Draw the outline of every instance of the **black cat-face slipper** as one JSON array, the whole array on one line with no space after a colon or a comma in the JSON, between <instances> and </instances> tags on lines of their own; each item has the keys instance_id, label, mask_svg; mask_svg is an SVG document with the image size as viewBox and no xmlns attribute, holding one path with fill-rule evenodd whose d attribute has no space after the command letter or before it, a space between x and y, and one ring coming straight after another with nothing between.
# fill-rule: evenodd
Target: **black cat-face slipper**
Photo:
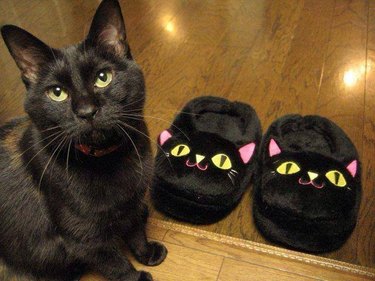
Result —
<instances>
[{"instance_id":1,"label":"black cat-face slipper","mask_svg":"<svg viewBox=\"0 0 375 281\"><path fill-rule=\"evenodd\" d=\"M185 221L198 224L208 224L219 220L229 213L238 203L252 177L256 163L254 159L257 152L261 137L261 129L259 120L253 108L248 105L238 102L231 102L222 98L206 96L197 98L189 102L176 117L171 127L160 134L158 142L160 146L157 153L155 164L155 173L151 195L156 209L172 217Z\"/></svg>"},{"instance_id":2,"label":"black cat-face slipper","mask_svg":"<svg viewBox=\"0 0 375 281\"><path fill-rule=\"evenodd\" d=\"M343 130L326 118L315 116L288 115L276 120L270 127L263 138L259 159L260 163L254 187L254 198L253 213L256 225L262 234L271 241L283 244L289 247L310 252L325 252L339 248L350 235L355 225L360 202L361 192L360 166L356 149Z\"/></svg>"}]
</instances>

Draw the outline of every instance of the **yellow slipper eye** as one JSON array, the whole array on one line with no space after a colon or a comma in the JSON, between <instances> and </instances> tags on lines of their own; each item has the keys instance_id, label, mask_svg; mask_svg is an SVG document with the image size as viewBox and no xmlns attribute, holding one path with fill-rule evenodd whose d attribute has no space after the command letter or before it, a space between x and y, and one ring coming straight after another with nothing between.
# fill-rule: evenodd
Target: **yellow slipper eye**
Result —
<instances>
[{"instance_id":1,"label":"yellow slipper eye","mask_svg":"<svg viewBox=\"0 0 375 281\"><path fill-rule=\"evenodd\" d=\"M50 99L54 101L61 102L67 99L68 97L68 95L66 91L60 87L58 86L56 86L47 91L47 95Z\"/></svg>"},{"instance_id":2,"label":"yellow slipper eye","mask_svg":"<svg viewBox=\"0 0 375 281\"><path fill-rule=\"evenodd\" d=\"M108 86L111 83L112 79L112 73L109 71L101 71L97 73L96 79L94 85L99 88L103 88Z\"/></svg>"},{"instance_id":3,"label":"yellow slipper eye","mask_svg":"<svg viewBox=\"0 0 375 281\"><path fill-rule=\"evenodd\" d=\"M171 154L176 157L179 157L184 156L190 153L190 149L187 145L181 144L176 146L171 150Z\"/></svg>"},{"instance_id":4,"label":"yellow slipper eye","mask_svg":"<svg viewBox=\"0 0 375 281\"><path fill-rule=\"evenodd\" d=\"M336 186L341 187L342 187L346 186L347 182L346 182L345 178L342 173L336 170L332 170L332 171L327 172L325 176L330 182Z\"/></svg>"},{"instance_id":5,"label":"yellow slipper eye","mask_svg":"<svg viewBox=\"0 0 375 281\"><path fill-rule=\"evenodd\" d=\"M279 174L286 175L294 174L300 171L300 167L295 162L287 161L289 162L285 162L279 165L276 170Z\"/></svg>"},{"instance_id":6,"label":"yellow slipper eye","mask_svg":"<svg viewBox=\"0 0 375 281\"><path fill-rule=\"evenodd\" d=\"M218 154L214 156L211 159L215 166L221 169L226 170L230 169L232 168L232 164L230 159L227 155L223 154Z\"/></svg>"}]
</instances>

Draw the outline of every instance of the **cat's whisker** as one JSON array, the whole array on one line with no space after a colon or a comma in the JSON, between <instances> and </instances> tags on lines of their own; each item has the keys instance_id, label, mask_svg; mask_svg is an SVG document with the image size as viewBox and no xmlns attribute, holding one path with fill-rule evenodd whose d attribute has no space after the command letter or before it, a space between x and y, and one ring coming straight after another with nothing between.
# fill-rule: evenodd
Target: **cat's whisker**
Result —
<instances>
[{"instance_id":1,"label":"cat's whisker","mask_svg":"<svg viewBox=\"0 0 375 281\"><path fill-rule=\"evenodd\" d=\"M59 154L66 144L66 142L68 139L67 135L66 134L63 138L61 146L59 145L60 147L58 151L57 152L56 156L57 156L53 162L51 168L53 168L53 167L56 162L57 158Z\"/></svg>"},{"instance_id":2,"label":"cat's whisker","mask_svg":"<svg viewBox=\"0 0 375 281\"><path fill-rule=\"evenodd\" d=\"M120 123L125 126L135 131L149 139L151 142L155 143L160 150L164 153L166 153L166 151L156 142L152 139L146 134L142 132L134 127L120 120L119 121ZM169 159L167 158L170 165L172 168L172 165Z\"/></svg>"},{"instance_id":3,"label":"cat's whisker","mask_svg":"<svg viewBox=\"0 0 375 281\"><path fill-rule=\"evenodd\" d=\"M77 149L74 149L75 155L75 160L79 161L77 160L79 160L79 156L77 152ZM81 145L81 137L79 134L78 138L77 143L78 141L78 145Z\"/></svg>"},{"instance_id":4,"label":"cat's whisker","mask_svg":"<svg viewBox=\"0 0 375 281\"><path fill-rule=\"evenodd\" d=\"M130 106L134 104L145 100L145 97L144 96L140 97L141 98L135 100L131 102L126 104L123 108L125 109L125 108ZM143 107L139 107L141 108L135 109L138 110L143 110Z\"/></svg>"},{"instance_id":5,"label":"cat's whisker","mask_svg":"<svg viewBox=\"0 0 375 281\"><path fill-rule=\"evenodd\" d=\"M40 191L41 184L45 173L48 167L48 166L52 160L55 154L61 145L62 145L66 138L66 135L60 142L59 144L54 150L46 164L44 169L42 173L39 181L38 188Z\"/></svg>"},{"instance_id":6,"label":"cat's whisker","mask_svg":"<svg viewBox=\"0 0 375 281\"><path fill-rule=\"evenodd\" d=\"M70 151L72 143L73 140L71 138L70 141L68 145L67 155L66 160L66 173L67 179L69 179L69 175L68 171L69 167L69 161Z\"/></svg>"},{"instance_id":7,"label":"cat's whisker","mask_svg":"<svg viewBox=\"0 0 375 281\"><path fill-rule=\"evenodd\" d=\"M61 126L57 126L59 125L55 126L42 130L39 131L39 133L42 133L48 131L57 129L61 129Z\"/></svg>"},{"instance_id":8,"label":"cat's whisker","mask_svg":"<svg viewBox=\"0 0 375 281\"><path fill-rule=\"evenodd\" d=\"M52 48L49 46L48 47L50 50L53 56L56 63L58 62L54 52Z\"/></svg>"},{"instance_id":9,"label":"cat's whisker","mask_svg":"<svg viewBox=\"0 0 375 281\"><path fill-rule=\"evenodd\" d=\"M176 111L176 109L168 109L164 108L163 110L170 112L176 113L178 112L179 115L180 113L185 115L198 116L201 114L197 113L193 113L184 111Z\"/></svg>"},{"instance_id":10,"label":"cat's whisker","mask_svg":"<svg viewBox=\"0 0 375 281\"><path fill-rule=\"evenodd\" d=\"M229 171L232 172L236 174L238 174L238 172L236 170L232 169Z\"/></svg>"},{"instance_id":11,"label":"cat's whisker","mask_svg":"<svg viewBox=\"0 0 375 281\"><path fill-rule=\"evenodd\" d=\"M63 132L59 132L61 133L56 136L49 142L36 153L28 162L25 166L25 170L28 166L33 160L38 155L46 148L56 140L63 135L65 134Z\"/></svg>"},{"instance_id":12,"label":"cat's whisker","mask_svg":"<svg viewBox=\"0 0 375 281\"><path fill-rule=\"evenodd\" d=\"M19 154L14 158L12 159L17 160L21 157L28 151L40 143L49 139L54 136L58 135L59 133L63 133L59 131L60 132L55 132L49 135L30 146Z\"/></svg>"},{"instance_id":13,"label":"cat's whisker","mask_svg":"<svg viewBox=\"0 0 375 281\"><path fill-rule=\"evenodd\" d=\"M79 135L78 138L78 144L81 145L82 144L81 141L81 135Z\"/></svg>"},{"instance_id":14,"label":"cat's whisker","mask_svg":"<svg viewBox=\"0 0 375 281\"><path fill-rule=\"evenodd\" d=\"M69 136L67 135L65 135L63 144L61 146L58 152L57 153L57 154L53 163L52 162L51 170L53 170L53 168L59 156L59 155L64 148L64 146L65 148L68 141L69 143Z\"/></svg>"},{"instance_id":15,"label":"cat's whisker","mask_svg":"<svg viewBox=\"0 0 375 281\"><path fill-rule=\"evenodd\" d=\"M121 114L132 113L141 111L143 109L141 108L135 108L137 109L128 110L120 112L118 113Z\"/></svg>"},{"instance_id":16,"label":"cat's whisker","mask_svg":"<svg viewBox=\"0 0 375 281\"><path fill-rule=\"evenodd\" d=\"M122 125L116 124L120 130L122 130L126 135L131 142L135 150L139 160L141 170L142 170L141 176L143 176L144 171L143 166L142 160L136 145L135 144L133 140L126 130L125 129L120 126ZM141 180L140 178L140 180L137 185L138 185Z\"/></svg>"},{"instance_id":17,"label":"cat's whisker","mask_svg":"<svg viewBox=\"0 0 375 281\"><path fill-rule=\"evenodd\" d=\"M140 120L135 117L140 117L151 118L165 122L178 130L183 134L188 141L190 141L190 138L178 127L169 121L166 120L162 118L149 115L144 115L128 114L124 114L123 116L130 119L138 120Z\"/></svg>"},{"instance_id":18,"label":"cat's whisker","mask_svg":"<svg viewBox=\"0 0 375 281\"><path fill-rule=\"evenodd\" d=\"M86 38L85 37L88 33L88 26L89 25L85 24L83 30L83 34L82 38ZM83 53L86 58L87 53L86 50L86 41L88 40L83 40Z\"/></svg>"},{"instance_id":19,"label":"cat's whisker","mask_svg":"<svg viewBox=\"0 0 375 281\"><path fill-rule=\"evenodd\" d=\"M177 109L172 109L164 108L163 111L171 112L175 114L182 114L186 115L197 116L202 115L198 113L194 113L183 111L179 110L181 111L175 110Z\"/></svg>"}]
</instances>

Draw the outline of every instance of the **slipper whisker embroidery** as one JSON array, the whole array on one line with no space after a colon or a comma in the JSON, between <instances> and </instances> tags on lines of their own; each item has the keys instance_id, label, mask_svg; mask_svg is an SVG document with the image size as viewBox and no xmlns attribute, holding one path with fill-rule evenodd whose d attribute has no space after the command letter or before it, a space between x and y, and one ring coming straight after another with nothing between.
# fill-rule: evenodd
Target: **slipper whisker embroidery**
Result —
<instances>
[{"instance_id":1,"label":"slipper whisker embroidery","mask_svg":"<svg viewBox=\"0 0 375 281\"><path fill-rule=\"evenodd\" d=\"M234 176L228 173L228 177L229 177L233 185L235 185L234 179L232 177Z\"/></svg>"}]
</instances>

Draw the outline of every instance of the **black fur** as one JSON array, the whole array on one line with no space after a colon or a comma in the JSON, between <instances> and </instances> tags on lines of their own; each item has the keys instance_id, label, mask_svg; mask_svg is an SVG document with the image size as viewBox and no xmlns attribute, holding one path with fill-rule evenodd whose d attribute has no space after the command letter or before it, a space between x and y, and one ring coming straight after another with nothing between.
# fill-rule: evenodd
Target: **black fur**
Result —
<instances>
[{"instance_id":1,"label":"black fur","mask_svg":"<svg viewBox=\"0 0 375 281\"><path fill-rule=\"evenodd\" d=\"M254 110L248 105L238 102L233 102L217 97L200 97L189 102L178 115L168 131L172 135L159 149L156 157L155 172L152 190L152 198L156 208L170 216L186 221L199 224L207 224L215 222L227 215L238 203L251 179L256 163L253 159L258 151L257 147L260 141L261 135L260 122ZM249 162L245 164L240 158L239 148L249 143L255 143L255 150ZM212 157L223 153L228 156L231 162L231 169L221 169L214 165ZM182 144L188 146L191 151L182 157L174 157L172 152L174 148ZM200 170L197 166L187 167L195 164L197 155L204 158L199 164Z\"/></svg>"},{"instance_id":2,"label":"black fur","mask_svg":"<svg viewBox=\"0 0 375 281\"><path fill-rule=\"evenodd\" d=\"M256 183L254 189L255 193L253 213L257 227L266 237L272 241L297 249L310 252L324 252L336 249L346 241L355 226L361 195L360 165L357 151L351 141L341 129L328 119L317 116L310 116L288 115L275 121L270 127L262 140L259 170ZM345 180L346 184L340 187L335 185L329 181L326 175L329 171L339 171ZM298 164L299 170L287 175L277 172L277 168L288 161ZM275 141L280 149L280 152L270 157L269 149L271 140ZM348 171L347 167L352 161L356 161L357 167L355 177ZM313 183L307 184L310 180L308 172L315 173Z\"/></svg>"},{"instance_id":3,"label":"black fur","mask_svg":"<svg viewBox=\"0 0 375 281\"><path fill-rule=\"evenodd\" d=\"M88 37L79 44L61 49L53 49L22 29L8 25L1 28L4 40L21 71L27 90L25 107L28 117L15 120L0 128L0 254L6 263L18 272L52 280L73 280L88 270L99 272L110 280L153 280L150 274L137 271L121 252L119 242L124 241L138 260L145 265L157 265L163 261L167 253L164 246L155 242L148 242L145 233L145 226L148 214L147 206L142 202L152 174L152 161L147 128L143 118L145 91L143 75L137 64L133 61L126 38L125 28L118 2L114 0L103 0L96 13ZM115 146L114 151L105 153L101 158L86 154L77 148L80 143L94 150L105 150ZM65 101L53 101L46 93L57 86L69 94ZM112 80L109 85L101 88L94 85L99 72L112 73Z\"/></svg>"}]
</instances>

